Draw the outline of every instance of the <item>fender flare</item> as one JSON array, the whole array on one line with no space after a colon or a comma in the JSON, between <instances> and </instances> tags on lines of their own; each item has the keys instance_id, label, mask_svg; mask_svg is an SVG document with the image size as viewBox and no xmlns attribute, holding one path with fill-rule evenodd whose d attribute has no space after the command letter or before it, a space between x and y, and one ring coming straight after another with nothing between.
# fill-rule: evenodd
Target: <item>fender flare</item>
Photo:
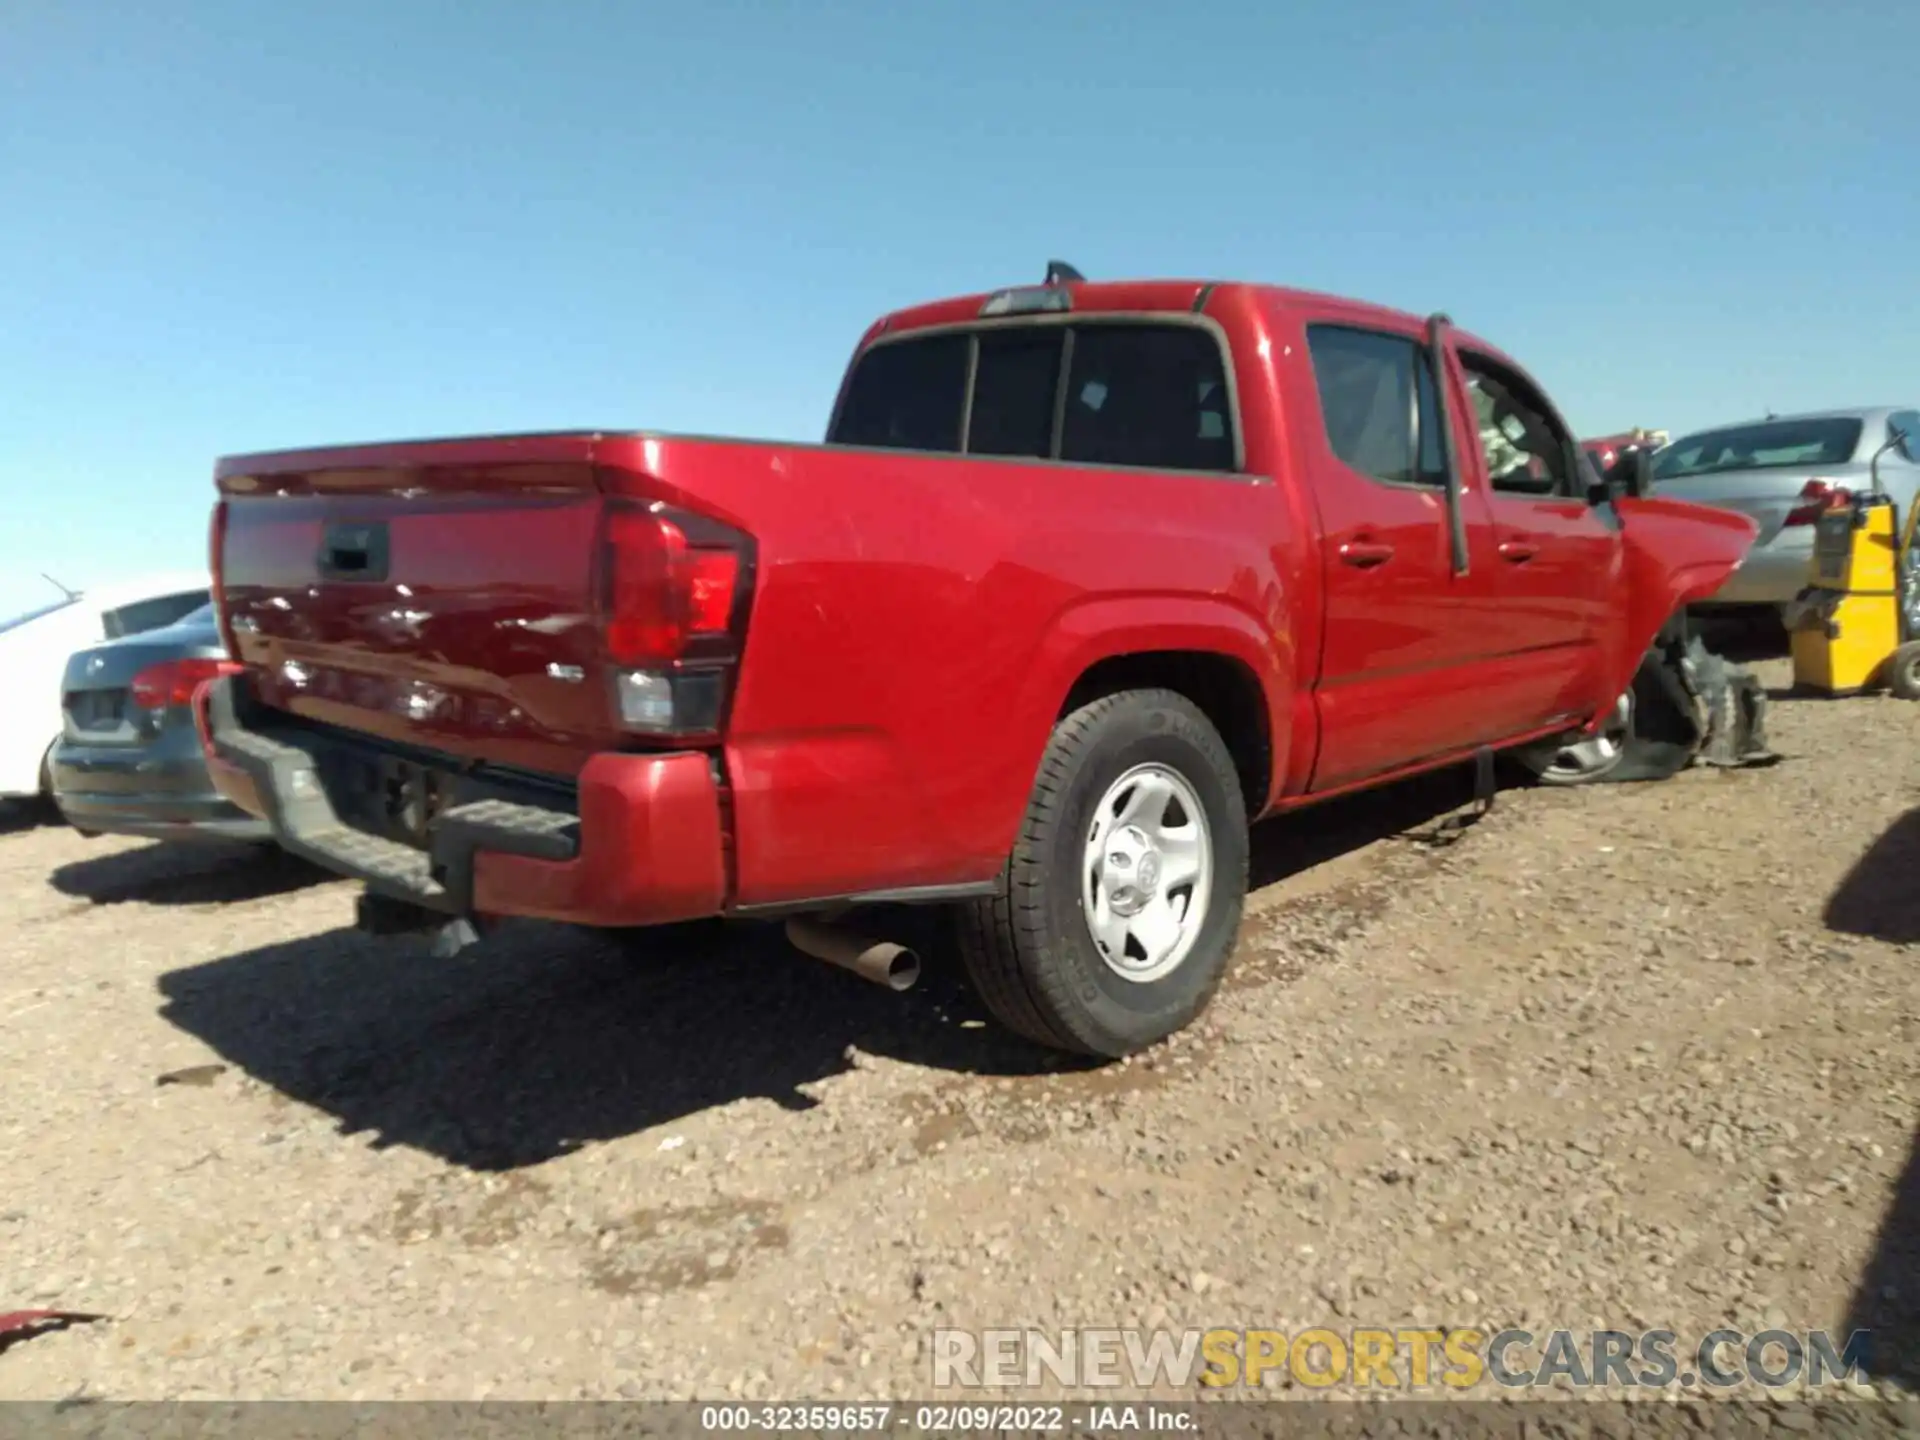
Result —
<instances>
[{"instance_id":1,"label":"fender flare","mask_svg":"<svg viewBox=\"0 0 1920 1440\"><path fill-rule=\"evenodd\" d=\"M1088 671L1102 662L1139 654L1177 652L1217 656L1240 663L1261 691L1269 744L1268 793L1262 804L1249 804L1250 816L1264 812L1285 779L1297 727L1295 705L1297 661L1284 615L1269 621L1222 597L1148 593L1088 598L1061 611L1042 635L1014 707L1014 725L1036 776L1050 734L1073 688Z\"/></svg>"}]
</instances>

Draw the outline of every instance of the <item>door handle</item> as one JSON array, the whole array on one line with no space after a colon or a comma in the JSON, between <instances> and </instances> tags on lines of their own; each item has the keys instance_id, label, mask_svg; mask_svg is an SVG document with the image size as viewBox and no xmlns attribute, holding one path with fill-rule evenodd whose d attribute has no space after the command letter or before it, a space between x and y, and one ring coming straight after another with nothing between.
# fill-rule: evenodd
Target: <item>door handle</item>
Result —
<instances>
[{"instance_id":1,"label":"door handle","mask_svg":"<svg viewBox=\"0 0 1920 1440\"><path fill-rule=\"evenodd\" d=\"M1343 543L1339 550L1340 557L1346 564L1360 568L1371 568L1389 561L1395 553L1393 546L1382 542L1357 540Z\"/></svg>"},{"instance_id":2,"label":"door handle","mask_svg":"<svg viewBox=\"0 0 1920 1440\"><path fill-rule=\"evenodd\" d=\"M1502 558L1513 563L1523 563L1534 558L1538 551L1537 545L1532 542L1523 540L1507 540L1498 545L1498 551Z\"/></svg>"}]
</instances>

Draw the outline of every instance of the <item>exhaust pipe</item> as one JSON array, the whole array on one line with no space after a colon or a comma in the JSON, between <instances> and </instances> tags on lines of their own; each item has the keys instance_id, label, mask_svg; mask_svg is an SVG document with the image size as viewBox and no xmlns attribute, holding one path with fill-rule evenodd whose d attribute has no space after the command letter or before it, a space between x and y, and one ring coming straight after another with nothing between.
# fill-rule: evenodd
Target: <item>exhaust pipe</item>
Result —
<instances>
[{"instance_id":1,"label":"exhaust pipe","mask_svg":"<svg viewBox=\"0 0 1920 1440\"><path fill-rule=\"evenodd\" d=\"M789 943L807 955L845 969L897 992L908 990L917 983L920 973L920 959L912 950L897 943L880 941L829 924L797 918L787 920L785 931Z\"/></svg>"}]
</instances>

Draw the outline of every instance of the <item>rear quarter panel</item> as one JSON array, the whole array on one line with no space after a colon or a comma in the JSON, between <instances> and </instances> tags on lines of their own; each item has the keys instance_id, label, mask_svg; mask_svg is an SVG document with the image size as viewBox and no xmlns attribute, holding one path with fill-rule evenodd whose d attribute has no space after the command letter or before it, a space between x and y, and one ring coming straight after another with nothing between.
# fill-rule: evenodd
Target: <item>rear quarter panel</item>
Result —
<instances>
[{"instance_id":1,"label":"rear quarter panel","mask_svg":"<svg viewBox=\"0 0 1920 1440\"><path fill-rule=\"evenodd\" d=\"M1106 656L1163 648L1213 650L1243 662L1272 699L1289 694L1297 662L1285 574L1288 493L1267 481L874 451L686 440L644 441L635 465L756 536L760 570L726 748L737 835L737 904L752 905L834 894L988 880L1011 848L1050 730L1075 679ZM1284 713L1270 715L1281 770L1287 733Z\"/></svg>"}]
</instances>

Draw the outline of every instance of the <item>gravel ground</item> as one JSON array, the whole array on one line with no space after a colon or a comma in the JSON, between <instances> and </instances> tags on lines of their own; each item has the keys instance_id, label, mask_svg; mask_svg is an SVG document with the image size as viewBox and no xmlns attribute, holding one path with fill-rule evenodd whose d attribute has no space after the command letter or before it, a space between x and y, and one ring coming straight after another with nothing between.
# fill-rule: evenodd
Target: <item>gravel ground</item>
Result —
<instances>
[{"instance_id":1,"label":"gravel ground","mask_svg":"<svg viewBox=\"0 0 1920 1440\"><path fill-rule=\"evenodd\" d=\"M930 1392L925 1335L937 1326L1468 1324L1676 1329L1879 1326L1890 1372L1920 1353L1915 1049L1920 985L1908 967L1920 929L1920 706L1873 699L1775 704L1777 768L1575 792L1516 790L1450 847L1421 841L1465 795L1465 776L1438 777L1263 828L1238 971L1204 1022L1148 1058L1088 1071L1000 1038L944 970L897 997L744 932L721 953L633 956L559 927L512 928L454 963L350 931L352 890L282 861L19 827L0 837L0 891L9 914L0 984L0 1309L55 1305L110 1316L0 1353L0 1398L912 1397Z\"/></svg>"}]
</instances>

